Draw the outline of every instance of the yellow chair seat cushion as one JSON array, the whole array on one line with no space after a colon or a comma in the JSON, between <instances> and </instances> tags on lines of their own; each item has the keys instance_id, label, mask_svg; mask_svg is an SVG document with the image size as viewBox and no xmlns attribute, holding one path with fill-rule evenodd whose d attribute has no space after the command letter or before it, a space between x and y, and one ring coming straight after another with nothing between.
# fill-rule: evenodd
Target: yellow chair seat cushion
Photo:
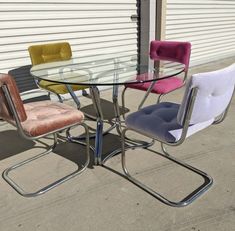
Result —
<instances>
[{"instance_id":1,"label":"yellow chair seat cushion","mask_svg":"<svg viewBox=\"0 0 235 231\"><path fill-rule=\"evenodd\" d=\"M43 80L42 79L39 83L39 86L44 89L55 93L58 94L64 94L68 93L67 87L63 84L59 84ZM71 86L73 91L83 90L84 89L88 88L88 86L76 85L69 85Z\"/></svg>"}]
</instances>

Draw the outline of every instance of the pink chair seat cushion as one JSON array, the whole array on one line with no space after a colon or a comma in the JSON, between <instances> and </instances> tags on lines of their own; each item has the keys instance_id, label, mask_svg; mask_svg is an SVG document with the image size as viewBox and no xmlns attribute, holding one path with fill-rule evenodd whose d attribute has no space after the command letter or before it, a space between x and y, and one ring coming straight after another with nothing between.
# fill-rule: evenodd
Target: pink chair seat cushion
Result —
<instances>
[{"instance_id":1,"label":"pink chair seat cushion","mask_svg":"<svg viewBox=\"0 0 235 231\"><path fill-rule=\"evenodd\" d=\"M171 78L160 80L156 82L151 92L153 93L160 94L166 94L174 90L183 86L183 80L180 78L175 77L171 77ZM129 88L136 89L144 91L147 91L150 86L152 82L148 82L144 83L140 83L126 84L125 86Z\"/></svg>"},{"instance_id":2,"label":"pink chair seat cushion","mask_svg":"<svg viewBox=\"0 0 235 231\"><path fill-rule=\"evenodd\" d=\"M48 100L49 101L45 101L35 102L24 104L24 106L27 117L25 121L21 123L24 131L29 135L33 137L45 134L51 132L55 130L62 129L67 126L81 122L84 118L84 114L80 111L68 105Z\"/></svg>"}]
</instances>

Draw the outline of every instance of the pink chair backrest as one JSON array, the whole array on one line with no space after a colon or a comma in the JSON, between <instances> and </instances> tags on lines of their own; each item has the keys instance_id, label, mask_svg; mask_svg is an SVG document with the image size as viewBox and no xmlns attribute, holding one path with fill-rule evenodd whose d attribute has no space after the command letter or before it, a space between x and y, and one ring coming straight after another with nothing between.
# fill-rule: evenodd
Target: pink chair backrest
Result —
<instances>
[{"instance_id":1,"label":"pink chair backrest","mask_svg":"<svg viewBox=\"0 0 235 231\"><path fill-rule=\"evenodd\" d=\"M16 111L21 122L25 121L27 118L23 103L20 97L18 89L14 80L10 75L4 74L0 74L0 117L5 120L11 123L14 123L15 120L13 115L10 109L10 107L8 103L2 88L3 85L7 86L8 89L14 105L16 109Z\"/></svg>"},{"instance_id":2,"label":"pink chair backrest","mask_svg":"<svg viewBox=\"0 0 235 231\"><path fill-rule=\"evenodd\" d=\"M181 63L185 65L185 71L187 71L189 66L190 57L191 51L191 44L188 42L165 41L159 41L155 40L150 43L150 58L153 60L157 61L162 60L173 61Z\"/></svg>"}]
</instances>

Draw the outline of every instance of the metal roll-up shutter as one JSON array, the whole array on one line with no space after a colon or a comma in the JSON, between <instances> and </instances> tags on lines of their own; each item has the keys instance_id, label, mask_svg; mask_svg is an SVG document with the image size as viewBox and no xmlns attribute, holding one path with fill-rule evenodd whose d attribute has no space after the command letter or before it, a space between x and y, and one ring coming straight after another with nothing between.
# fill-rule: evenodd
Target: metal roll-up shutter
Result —
<instances>
[{"instance_id":1,"label":"metal roll-up shutter","mask_svg":"<svg viewBox=\"0 0 235 231\"><path fill-rule=\"evenodd\" d=\"M68 41L71 45L74 58L78 58L82 61L89 61L104 57L104 58L115 57L119 56L123 57L132 55L136 57L138 52L137 45L137 22L131 19L131 16L137 14L137 0L39 0L10 0L0 2L0 72L5 72L22 67L31 63L27 49L29 46L44 43L49 43L63 41Z\"/></svg>"},{"instance_id":2,"label":"metal roll-up shutter","mask_svg":"<svg viewBox=\"0 0 235 231\"><path fill-rule=\"evenodd\" d=\"M235 0L167 0L166 13L166 23L165 40L188 41L192 43L192 52L190 65L192 66L233 56L235 56Z\"/></svg>"}]
</instances>

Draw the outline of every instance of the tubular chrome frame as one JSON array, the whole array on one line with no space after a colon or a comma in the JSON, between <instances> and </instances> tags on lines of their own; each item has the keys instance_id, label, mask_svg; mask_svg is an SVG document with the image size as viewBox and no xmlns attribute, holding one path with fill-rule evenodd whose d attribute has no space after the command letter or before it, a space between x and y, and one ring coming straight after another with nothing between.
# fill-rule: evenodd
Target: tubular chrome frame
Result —
<instances>
[{"instance_id":1,"label":"tubular chrome frame","mask_svg":"<svg viewBox=\"0 0 235 231\"><path fill-rule=\"evenodd\" d=\"M52 94L56 96L58 98L59 102L63 103L63 101L62 97L58 94L52 91L46 89L40 86L39 81L39 80L34 78L36 84L39 88L40 89L45 91L49 93L49 95Z\"/></svg>"},{"instance_id":2,"label":"tubular chrome frame","mask_svg":"<svg viewBox=\"0 0 235 231\"><path fill-rule=\"evenodd\" d=\"M21 195L25 197L34 197L43 194L61 184L75 176L81 174L87 167L90 162L90 156L89 149L90 151L89 140L89 133L87 125L83 123L76 123L56 130L39 136L33 137L27 135L24 131L21 125L21 123L9 91L6 85L3 85L2 88L9 106L9 108L13 114L13 115L15 119L17 129L23 138L30 140L36 140L45 137L49 135L53 135L53 139L54 141L53 145L49 147L46 151L35 156L25 160L10 167L4 170L3 174L2 175L3 177L10 186ZM56 146L57 142L57 133L64 130L69 129L72 127L79 125L83 127L85 131L86 136L85 143L79 142L72 140L70 141L74 142L79 143L86 146L86 161L80 170L79 168L71 173L42 188L38 190L35 192L27 192L11 179L8 174L13 170L33 161L48 154L53 151L53 150Z\"/></svg>"},{"instance_id":3,"label":"tubular chrome frame","mask_svg":"<svg viewBox=\"0 0 235 231\"><path fill-rule=\"evenodd\" d=\"M104 136L103 128L104 120L101 106L100 101L100 95L97 87L95 86L91 86L90 88L90 92L97 117L96 122L97 123L96 130L95 143L95 147L91 147L94 151L94 155L95 165L103 165L108 159L121 152L120 148L113 151L107 154L107 155L102 161L103 134ZM114 85L113 88L113 94L112 98L114 107L115 116L115 120L113 123L113 125L110 130L114 128L116 128L117 133L121 136L122 131L122 127L120 118L120 114L118 100L118 85ZM154 141L148 142L150 143L137 140L132 140L127 138L128 142L136 143L138 143L133 146L138 147L138 146L146 148L152 145L153 145ZM132 145L131 148L133 147Z\"/></svg>"},{"instance_id":4,"label":"tubular chrome frame","mask_svg":"<svg viewBox=\"0 0 235 231\"><path fill-rule=\"evenodd\" d=\"M154 86L157 82L158 79L154 80L156 81L152 81L143 98L140 103L138 107L138 110L140 110L148 97L152 90ZM125 108L125 93L128 87L129 86L125 86L122 92L122 107ZM185 72L183 80L183 85L185 85L186 80L188 72L189 71L183 70L184 74ZM161 99L164 95L167 95L165 94L159 94L158 98L157 99L157 103L160 103ZM178 88L171 91L172 92L176 90L180 88ZM125 114L123 114L123 118L125 119Z\"/></svg>"},{"instance_id":5,"label":"tubular chrome frame","mask_svg":"<svg viewBox=\"0 0 235 231\"><path fill-rule=\"evenodd\" d=\"M154 82L153 86L150 86L146 93L145 94L145 95L142 100L138 107L138 109L141 109L146 100L148 96L151 92L154 86L155 82ZM186 81L188 71L185 71L184 69L185 75L184 73L183 84L182 86L184 86ZM159 94L157 101L157 103L161 103L160 102L163 96L167 95L165 94ZM180 87L178 88L177 88L167 93L167 94L172 92L180 88L182 87Z\"/></svg>"},{"instance_id":6,"label":"tubular chrome frame","mask_svg":"<svg viewBox=\"0 0 235 231\"><path fill-rule=\"evenodd\" d=\"M153 152L158 154L184 167L190 170L203 177L205 181L197 188L191 193L180 201L175 202L169 200L157 192L145 185L130 174L127 168L125 154L125 133L129 130L136 131L130 128L126 128L123 130L121 138L122 142L122 167L127 179L157 199L170 206L177 207L181 207L186 206L193 202L197 198L210 188L213 183L213 179L209 175L202 171L179 160L174 157L170 156L170 154L165 150L164 144L172 146L177 146L183 143L186 137L194 104L198 89L197 88L193 88L190 93L190 96L185 115L184 114L182 132L181 136L179 140L173 143L169 143L162 140L158 140L161 144L162 152L164 153L160 153L153 151ZM142 135L152 138L147 134L142 133Z\"/></svg>"},{"instance_id":7,"label":"tubular chrome frame","mask_svg":"<svg viewBox=\"0 0 235 231\"><path fill-rule=\"evenodd\" d=\"M81 105L80 101L78 97L74 92L70 84L62 84L61 82L61 85L65 85L67 89L68 92L75 103L77 107L78 111L79 110L81 109ZM107 121L110 125L111 126L104 131L103 130L103 135L105 135L110 131L115 128L115 124L111 121ZM83 140L85 138L84 136L80 137L73 137L69 135L70 136L70 140L75 142L79 142L79 140ZM96 117L91 115L84 112L83 112L86 118L92 120L92 121L96 121L97 119ZM84 88L82 91L82 94L83 96L93 98L92 97L92 93L88 94ZM57 95L58 98L61 103L63 103L63 99L62 99L61 95L51 91L44 89L45 90L54 94ZM92 78L92 73L89 69L85 68L85 69L89 76L89 78ZM95 86L92 87L97 89L94 90L98 93L95 94L99 94L99 89ZM94 138L96 134L92 134L91 133L90 138ZM37 77L35 75L35 79L37 83L39 81ZM60 73L63 72L63 68L61 68ZM95 130L91 127L89 127L90 130ZM76 70L77 69L73 68L72 71ZM90 87L90 91L93 91L91 87ZM94 107L96 111L96 106L94 106ZM101 107L100 109L101 113L102 113ZM94 100L92 99L92 100L94 104ZM87 87L88 89L89 87L89 86ZM38 85L40 88L39 84ZM49 81L48 79L47 81Z\"/></svg>"}]
</instances>

